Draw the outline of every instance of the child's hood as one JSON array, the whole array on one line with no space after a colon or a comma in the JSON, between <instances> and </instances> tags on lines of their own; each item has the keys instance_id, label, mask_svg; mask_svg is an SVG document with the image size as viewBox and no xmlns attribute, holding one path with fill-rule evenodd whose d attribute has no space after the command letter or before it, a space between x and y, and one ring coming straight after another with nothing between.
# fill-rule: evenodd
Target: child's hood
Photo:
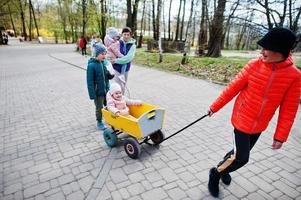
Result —
<instances>
[{"instance_id":1,"label":"child's hood","mask_svg":"<svg viewBox=\"0 0 301 200\"><path fill-rule=\"evenodd\" d=\"M104 39L104 43L106 47L110 47L115 41L107 35L106 35Z\"/></svg>"},{"instance_id":2,"label":"child's hood","mask_svg":"<svg viewBox=\"0 0 301 200\"><path fill-rule=\"evenodd\" d=\"M95 63L99 63L99 61L98 60L94 58L90 58L88 61L88 64Z\"/></svg>"}]
</instances>

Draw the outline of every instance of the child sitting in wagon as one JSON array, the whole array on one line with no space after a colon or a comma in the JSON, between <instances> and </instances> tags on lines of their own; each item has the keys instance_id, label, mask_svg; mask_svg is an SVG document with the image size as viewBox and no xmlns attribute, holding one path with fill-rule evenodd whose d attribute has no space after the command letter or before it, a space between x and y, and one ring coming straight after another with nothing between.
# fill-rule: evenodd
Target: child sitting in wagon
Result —
<instances>
[{"instance_id":1,"label":"child sitting in wagon","mask_svg":"<svg viewBox=\"0 0 301 200\"><path fill-rule=\"evenodd\" d=\"M122 91L120 85L116 83L112 83L110 87L110 89L106 96L107 104L107 109L111 112L112 112L116 115L121 115L127 117L133 118L134 117L130 115L129 110L129 105L138 105L136 106L142 105L142 101L141 100L137 100L129 99L123 95L122 96Z\"/></svg>"}]
</instances>

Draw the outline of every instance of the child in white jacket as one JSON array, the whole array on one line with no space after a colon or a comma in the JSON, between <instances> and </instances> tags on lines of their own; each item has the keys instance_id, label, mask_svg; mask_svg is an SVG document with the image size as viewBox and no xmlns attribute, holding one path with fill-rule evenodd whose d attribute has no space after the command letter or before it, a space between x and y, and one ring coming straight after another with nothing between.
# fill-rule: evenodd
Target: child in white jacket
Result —
<instances>
[{"instance_id":1,"label":"child in white jacket","mask_svg":"<svg viewBox=\"0 0 301 200\"><path fill-rule=\"evenodd\" d=\"M129 112L129 108L128 105L138 105L136 106L142 105L142 101L140 100L135 100L129 99L126 97L122 95L122 91L120 85L116 83L112 83L110 87L110 89L106 96L107 102L107 109L111 112L112 112L116 115L120 115L128 117L132 117Z\"/></svg>"}]
</instances>

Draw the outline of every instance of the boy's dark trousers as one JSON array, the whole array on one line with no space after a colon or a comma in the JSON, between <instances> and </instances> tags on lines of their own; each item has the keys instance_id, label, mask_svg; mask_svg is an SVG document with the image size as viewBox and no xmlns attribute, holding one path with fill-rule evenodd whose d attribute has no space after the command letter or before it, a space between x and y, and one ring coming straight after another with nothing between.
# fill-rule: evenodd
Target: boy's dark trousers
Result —
<instances>
[{"instance_id":1,"label":"boy's dark trousers","mask_svg":"<svg viewBox=\"0 0 301 200\"><path fill-rule=\"evenodd\" d=\"M95 112L96 110L96 118L98 122L102 122L102 114L101 109L103 108L105 97L103 96L99 96L101 97L96 97L96 99L94 99L94 101L96 109Z\"/></svg>"},{"instance_id":2,"label":"boy's dark trousers","mask_svg":"<svg viewBox=\"0 0 301 200\"><path fill-rule=\"evenodd\" d=\"M233 149L226 154L224 158L218 165L217 169L221 174L221 175L229 173L235 171L245 165L249 160L250 152L253 147L257 141L261 133L252 134L248 134L241 131L235 128L234 131L235 144L234 144L236 149L235 150Z\"/></svg>"}]
</instances>

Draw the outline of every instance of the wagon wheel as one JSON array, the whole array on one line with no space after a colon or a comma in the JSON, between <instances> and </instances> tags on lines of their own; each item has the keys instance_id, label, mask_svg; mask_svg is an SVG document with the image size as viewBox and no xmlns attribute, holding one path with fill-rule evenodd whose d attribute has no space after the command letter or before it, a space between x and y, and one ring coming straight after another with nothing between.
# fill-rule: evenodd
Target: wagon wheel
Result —
<instances>
[{"instance_id":1,"label":"wagon wheel","mask_svg":"<svg viewBox=\"0 0 301 200\"><path fill-rule=\"evenodd\" d=\"M138 142L135 138L130 137L126 139L124 143L124 147L125 151L130 158L135 159L139 157L141 150L140 146Z\"/></svg>"},{"instance_id":2,"label":"wagon wheel","mask_svg":"<svg viewBox=\"0 0 301 200\"><path fill-rule=\"evenodd\" d=\"M104 130L103 135L104 139L106 143L109 147L115 147L117 145L118 141L117 136L114 131L110 128L108 128Z\"/></svg>"},{"instance_id":3,"label":"wagon wheel","mask_svg":"<svg viewBox=\"0 0 301 200\"><path fill-rule=\"evenodd\" d=\"M154 133L150 135L150 139L154 142L153 143L157 145L158 144L159 144L163 141L165 137L164 133L160 130L159 130Z\"/></svg>"}]
</instances>

